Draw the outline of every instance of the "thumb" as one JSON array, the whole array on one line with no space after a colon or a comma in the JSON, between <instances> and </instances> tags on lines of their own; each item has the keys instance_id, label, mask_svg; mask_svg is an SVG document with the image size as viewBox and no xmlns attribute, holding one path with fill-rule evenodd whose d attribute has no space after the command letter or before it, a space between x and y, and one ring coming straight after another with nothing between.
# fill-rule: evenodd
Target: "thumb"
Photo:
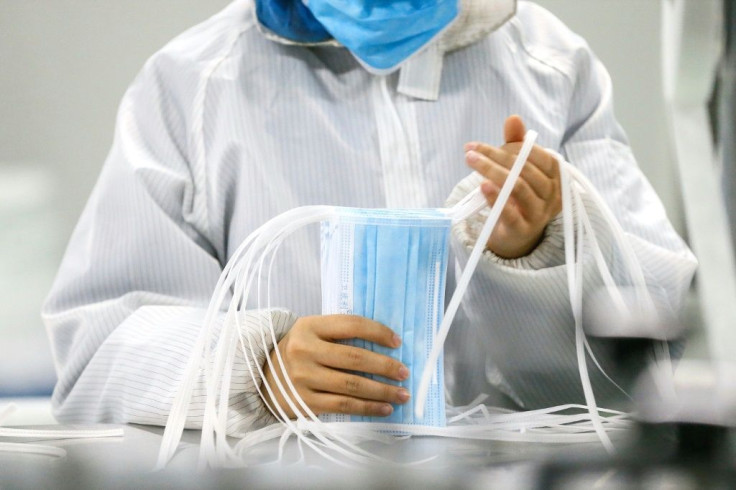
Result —
<instances>
[{"instance_id":1,"label":"thumb","mask_svg":"<svg viewBox=\"0 0 736 490\"><path fill-rule=\"evenodd\" d=\"M512 115L506 119L504 126L504 139L506 143L523 142L526 131L525 126L520 116L516 115Z\"/></svg>"}]
</instances>

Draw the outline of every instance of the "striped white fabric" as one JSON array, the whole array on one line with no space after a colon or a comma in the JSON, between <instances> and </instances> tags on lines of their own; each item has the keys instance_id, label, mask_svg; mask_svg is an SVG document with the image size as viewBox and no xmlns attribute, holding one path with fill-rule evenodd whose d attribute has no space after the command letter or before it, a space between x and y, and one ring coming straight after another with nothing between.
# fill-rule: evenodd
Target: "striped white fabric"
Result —
<instances>
[{"instance_id":1,"label":"striped white fabric","mask_svg":"<svg viewBox=\"0 0 736 490\"><path fill-rule=\"evenodd\" d=\"M594 182L634 243L652 286L677 310L696 264L693 257L673 231L656 196L639 171L613 114L610 80L585 43L542 8L521 1L515 18L484 39L446 55L439 101L419 101L396 93L397 74L384 78L370 75L342 48L327 46L309 48L281 44L265 38L256 27L251 1L244 0L175 39L150 59L121 102L113 146L97 185L73 235L43 313L52 341L59 380L52 399L60 421L108 421L163 425L217 278L235 247L257 227L280 212L302 205L319 204L365 207L442 205L454 186L468 174L461 146L470 139L501 143L504 118L516 112L540 135L539 144L562 152ZM561 261L561 241L552 234L531 257L510 262L488 257L451 334L446 352L447 386L451 401L462 404L481 392L504 392L528 408L577 401L583 398L575 361L574 330ZM254 333L269 314L282 335L298 316L320 312L318 229L314 227L282 246L273 273L272 304L284 309L252 313ZM266 416L247 375L235 372L230 430L238 434ZM473 239L458 228L455 239L460 266ZM201 425L202 395L195 396L188 427ZM408 189L408 179L424 183L421 194L397 196L396 189ZM597 376L593 383L604 394L611 392L607 383ZM388 134L378 122L391 120L398 133ZM390 150L402 146L400 163L394 162ZM450 273L447 292L454 290L454 276ZM610 252L614 273L621 266ZM597 278L590 276L587 285L593 290Z\"/></svg>"}]
</instances>

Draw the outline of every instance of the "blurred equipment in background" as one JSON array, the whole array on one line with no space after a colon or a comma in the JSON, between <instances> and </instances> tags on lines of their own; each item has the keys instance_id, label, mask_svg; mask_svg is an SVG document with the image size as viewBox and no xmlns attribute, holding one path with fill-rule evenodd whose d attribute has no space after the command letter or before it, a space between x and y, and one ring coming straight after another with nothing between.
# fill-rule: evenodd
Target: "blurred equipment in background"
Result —
<instances>
[{"instance_id":1,"label":"blurred equipment in background","mask_svg":"<svg viewBox=\"0 0 736 490\"><path fill-rule=\"evenodd\" d=\"M696 277L699 298L712 359L718 362L736 359L736 307L736 270L734 254L723 197L709 116L708 104L715 84L717 71L723 50L723 15L724 3L720 0L662 0L663 48L664 91L671 135L681 179L684 205L690 245L700 262Z\"/></svg>"},{"instance_id":2,"label":"blurred equipment in background","mask_svg":"<svg viewBox=\"0 0 736 490\"><path fill-rule=\"evenodd\" d=\"M722 186L728 214L733 248L736 249L736 0L724 0L724 22L725 32L724 53L720 68L718 81L719 89L717 100L717 115L722 163Z\"/></svg>"},{"instance_id":3,"label":"blurred equipment in background","mask_svg":"<svg viewBox=\"0 0 736 490\"><path fill-rule=\"evenodd\" d=\"M644 369L636 361L651 345L629 328L622 328L612 341L620 346L619 370L640 370L634 399L638 421L638 434L612 457L588 456L554 458L543 464L537 482L539 488L733 488L736 484L736 307L736 273L734 253L736 236L736 0L662 0L664 89L671 135L681 179L690 243L700 261L697 286L712 358L708 361L680 361L673 384L663 382L668 376L652 365ZM708 106L718 77L715 128L711 126ZM602 332L589 331L594 337Z\"/></svg>"},{"instance_id":4,"label":"blurred equipment in background","mask_svg":"<svg viewBox=\"0 0 736 490\"><path fill-rule=\"evenodd\" d=\"M8 307L0 308L0 396L45 396L51 393L56 380L48 339L40 321L41 296L36 292L46 290L51 283L58 259L56 251L62 248L65 237L59 226L57 182L58 178L53 168L32 161L16 162L0 162L0 251L0 299Z\"/></svg>"}]
</instances>

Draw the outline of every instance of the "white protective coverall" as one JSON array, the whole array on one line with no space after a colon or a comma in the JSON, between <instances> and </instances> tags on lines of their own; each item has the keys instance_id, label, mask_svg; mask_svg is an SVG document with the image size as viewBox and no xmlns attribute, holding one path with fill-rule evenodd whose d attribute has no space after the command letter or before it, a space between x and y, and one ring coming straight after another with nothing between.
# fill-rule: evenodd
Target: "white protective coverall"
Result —
<instances>
[{"instance_id":1,"label":"white protective coverall","mask_svg":"<svg viewBox=\"0 0 736 490\"><path fill-rule=\"evenodd\" d=\"M559 151L593 182L623 227L642 264L651 292L676 311L684 298L695 267L695 259L672 228L656 195L640 172L613 113L611 81L585 42L544 9L521 1L516 16L493 33L445 55L440 97L433 103L396 93L397 74L382 78L368 74L345 49L331 46L305 47L276 42L259 31L252 4L247 0L236 2L217 15L173 40L147 62L121 102L113 146L98 182L74 233L43 313L51 339L59 379L53 397L56 417L65 422L100 421L164 425L216 281L234 249L257 227L282 211L309 204L363 207L442 207L450 194L453 202L473 188L464 160L463 143L474 140L500 144L505 117L518 113L529 128L539 131L539 145ZM505 261L486 251L446 345L446 384L450 402L464 404L481 392L501 394L524 409L584 401L577 366L559 221L552 221L541 244L527 257ZM282 336L299 315L320 313L320 267L318 226L282 245L273 274L272 303L284 310L253 312L253 330L269 313ZM231 433L239 433L270 418L241 363L236 366L228 422ZM474 223L462 223L454 229L452 263L462 268L474 239ZM602 407L616 389L591 367L593 384ZM200 425L204 388L200 381L193 398L188 427ZM616 278L621 272L608 236L600 230L599 239ZM593 291L599 280L589 266L585 289ZM454 290L455 265L449 266L448 295ZM604 367L611 361L594 341Z\"/></svg>"}]
</instances>

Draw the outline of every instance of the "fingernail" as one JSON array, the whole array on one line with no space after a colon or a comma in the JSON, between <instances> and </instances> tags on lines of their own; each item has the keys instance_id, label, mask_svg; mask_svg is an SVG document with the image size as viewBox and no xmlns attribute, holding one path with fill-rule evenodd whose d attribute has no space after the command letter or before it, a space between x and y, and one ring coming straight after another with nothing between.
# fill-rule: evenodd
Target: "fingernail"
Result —
<instances>
[{"instance_id":1,"label":"fingernail","mask_svg":"<svg viewBox=\"0 0 736 490\"><path fill-rule=\"evenodd\" d=\"M468 162L474 162L478 161L480 157L479 153L473 150L471 150L466 153L466 158Z\"/></svg>"},{"instance_id":2,"label":"fingernail","mask_svg":"<svg viewBox=\"0 0 736 490\"><path fill-rule=\"evenodd\" d=\"M386 416L390 415L393 411L393 407L392 406L387 404L388 405L382 405L380 409L380 412L382 416Z\"/></svg>"},{"instance_id":3,"label":"fingernail","mask_svg":"<svg viewBox=\"0 0 736 490\"><path fill-rule=\"evenodd\" d=\"M394 334L393 337L393 343L394 347L399 347L401 344L401 337L396 334Z\"/></svg>"},{"instance_id":4,"label":"fingernail","mask_svg":"<svg viewBox=\"0 0 736 490\"><path fill-rule=\"evenodd\" d=\"M464 145L464 150L467 152L473 150L474 150L478 147L478 143L476 142L469 142Z\"/></svg>"},{"instance_id":5,"label":"fingernail","mask_svg":"<svg viewBox=\"0 0 736 490\"><path fill-rule=\"evenodd\" d=\"M400 380L404 380L408 378L410 373L408 369L404 366L401 366L398 372L398 376Z\"/></svg>"},{"instance_id":6,"label":"fingernail","mask_svg":"<svg viewBox=\"0 0 736 490\"><path fill-rule=\"evenodd\" d=\"M403 389L398 390L397 393L397 397L400 402L400 403L404 403L408 401L410 397L410 396L409 392L405 389L401 388Z\"/></svg>"}]
</instances>

